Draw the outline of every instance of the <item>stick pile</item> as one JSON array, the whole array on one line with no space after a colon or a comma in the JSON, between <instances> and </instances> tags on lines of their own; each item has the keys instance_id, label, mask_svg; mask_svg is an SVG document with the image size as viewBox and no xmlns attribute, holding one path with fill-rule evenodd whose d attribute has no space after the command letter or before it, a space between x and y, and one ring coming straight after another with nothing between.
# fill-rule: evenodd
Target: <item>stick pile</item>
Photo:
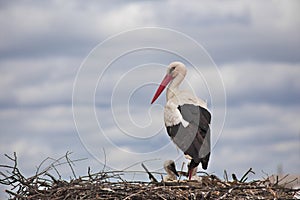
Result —
<instances>
[{"instance_id":1,"label":"stick pile","mask_svg":"<svg viewBox=\"0 0 300 200\"><path fill-rule=\"evenodd\" d=\"M45 159L38 168L35 175L27 178L22 175L17 165L17 157L15 152L13 156L4 155L12 161L14 165L0 165L0 184L9 186L12 189L4 191L9 195L9 199L51 199L55 200L72 199L166 199L292 199L296 199L300 191L299 189L289 189L282 186L279 182L273 183L268 179L246 182L248 174L253 172L250 168L239 181L233 174L233 181L228 181L227 174L224 182L214 175L202 176L202 182L185 181L175 182L160 182L154 183L148 182L126 181L121 177L127 172L119 171L103 171L91 174L89 167L86 175L77 178L73 169L73 162L69 158L70 153L68 151L65 156L53 161L49 166L42 170L40 168L43 163L50 158ZM63 164L67 165L70 167L74 177L69 181L63 180L56 167Z\"/></svg>"}]
</instances>

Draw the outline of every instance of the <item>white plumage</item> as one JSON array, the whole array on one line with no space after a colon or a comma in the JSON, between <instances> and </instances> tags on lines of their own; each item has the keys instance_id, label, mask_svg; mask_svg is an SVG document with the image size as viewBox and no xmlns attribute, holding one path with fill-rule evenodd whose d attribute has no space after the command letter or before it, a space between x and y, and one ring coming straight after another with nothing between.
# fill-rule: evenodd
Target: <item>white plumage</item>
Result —
<instances>
[{"instance_id":1,"label":"white plumage","mask_svg":"<svg viewBox=\"0 0 300 200\"><path fill-rule=\"evenodd\" d=\"M184 120L179 110L177 109L178 105L174 104L172 101L168 101L165 107L164 112L164 121L166 126L173 126L177 124L182 123L184 127L187 127L189 124L190 123L185 120Z\"/></svg>"}]
</instances>

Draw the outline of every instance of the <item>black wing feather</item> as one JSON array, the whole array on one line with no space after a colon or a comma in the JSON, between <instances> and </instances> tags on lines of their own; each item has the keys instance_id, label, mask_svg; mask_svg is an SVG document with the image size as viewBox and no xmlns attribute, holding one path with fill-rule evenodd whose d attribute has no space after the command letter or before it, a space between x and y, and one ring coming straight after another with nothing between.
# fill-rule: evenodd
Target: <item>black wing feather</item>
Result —
<instances>
[{"instance_id":1,"label":"black wing feather","mask_svg":"<svg viewBox=\"0 0 300 200\"><path fill-rule=\"evenodd\" d=\"M211 115L208 110L202 107L191 104L186 104L177 107L183 117L183 119L190 123L187 127L183 127L182 123L172 126L167 127L168 134L172 139L175 144L187 155L191 156L192 160L191 165L197 166L201 161L203 169L207 169L209 159L210 155L210 126L209 126L211 119Z\"/></svg>"}]
</instances>

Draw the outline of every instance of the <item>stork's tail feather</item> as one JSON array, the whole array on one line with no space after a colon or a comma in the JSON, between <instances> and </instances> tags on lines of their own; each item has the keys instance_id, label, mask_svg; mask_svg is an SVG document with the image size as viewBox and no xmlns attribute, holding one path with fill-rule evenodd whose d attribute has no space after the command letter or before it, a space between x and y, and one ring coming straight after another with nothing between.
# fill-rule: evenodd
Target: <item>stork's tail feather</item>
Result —
<instances>
[{"instance_id":1,"label":"stork's tail feather","mask_svg":"<svg viewBox=\"0 0 300 200\"><path fill-rule=\"evenodd\" d=\"M208 167L208 165L210 154L209 152L203 159L202 157L200 161L202 165L202 167L205 171Z\"/></svg>"}]
</instances>

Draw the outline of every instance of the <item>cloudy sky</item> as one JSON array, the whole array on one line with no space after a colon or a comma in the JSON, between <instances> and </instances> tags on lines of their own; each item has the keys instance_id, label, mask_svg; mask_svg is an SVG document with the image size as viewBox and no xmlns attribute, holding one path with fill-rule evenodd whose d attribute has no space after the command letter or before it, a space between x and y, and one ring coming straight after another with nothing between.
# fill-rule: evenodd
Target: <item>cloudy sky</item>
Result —
<instances>
[{"instance_id":1,"label":"cloudy sky","mask_svg":"<svg viewBox=\"0 0 300 200\"><path fill-rule=\"evenodd\" d=\"M175 159L178 169L184 160L181 154L170 141L163 127L162 111L165 100L163 94L155 105L148 105L158 84L164 76L165 68L171 61L178 60L186 64L189 71L184 87L192 90L199 96L208 101L209 107L213 114L213 150L208 172L222 176L225 169L230 173L235 173L239 176L252 167L256 173L255 177L262 177L264 173L273 174L280 165L285 173L299 173L300 165L300 39L299 35L300 27L299 1L228 1L222 4L218 1L201 2L193 1L188 4L177 1L91 1L50 1L46 2L26 1L20 2L0 1L0 124L1 130L0 163L8 163L3 154L17 152L21 169L27 175L33 175L35 168L46 156L57 158L69 151L73 152L72 158L89 158L75 165L78 174L85 174L88 165L95 171L102 169L105 160L107 167L115 169L123 169L132 165L128 170L140 170L140 165L133 164L145 160L150 169L160 171L163 161L170 158ZM145 179L145 174L138 178Z\"/></svg>"}]
</instances>

